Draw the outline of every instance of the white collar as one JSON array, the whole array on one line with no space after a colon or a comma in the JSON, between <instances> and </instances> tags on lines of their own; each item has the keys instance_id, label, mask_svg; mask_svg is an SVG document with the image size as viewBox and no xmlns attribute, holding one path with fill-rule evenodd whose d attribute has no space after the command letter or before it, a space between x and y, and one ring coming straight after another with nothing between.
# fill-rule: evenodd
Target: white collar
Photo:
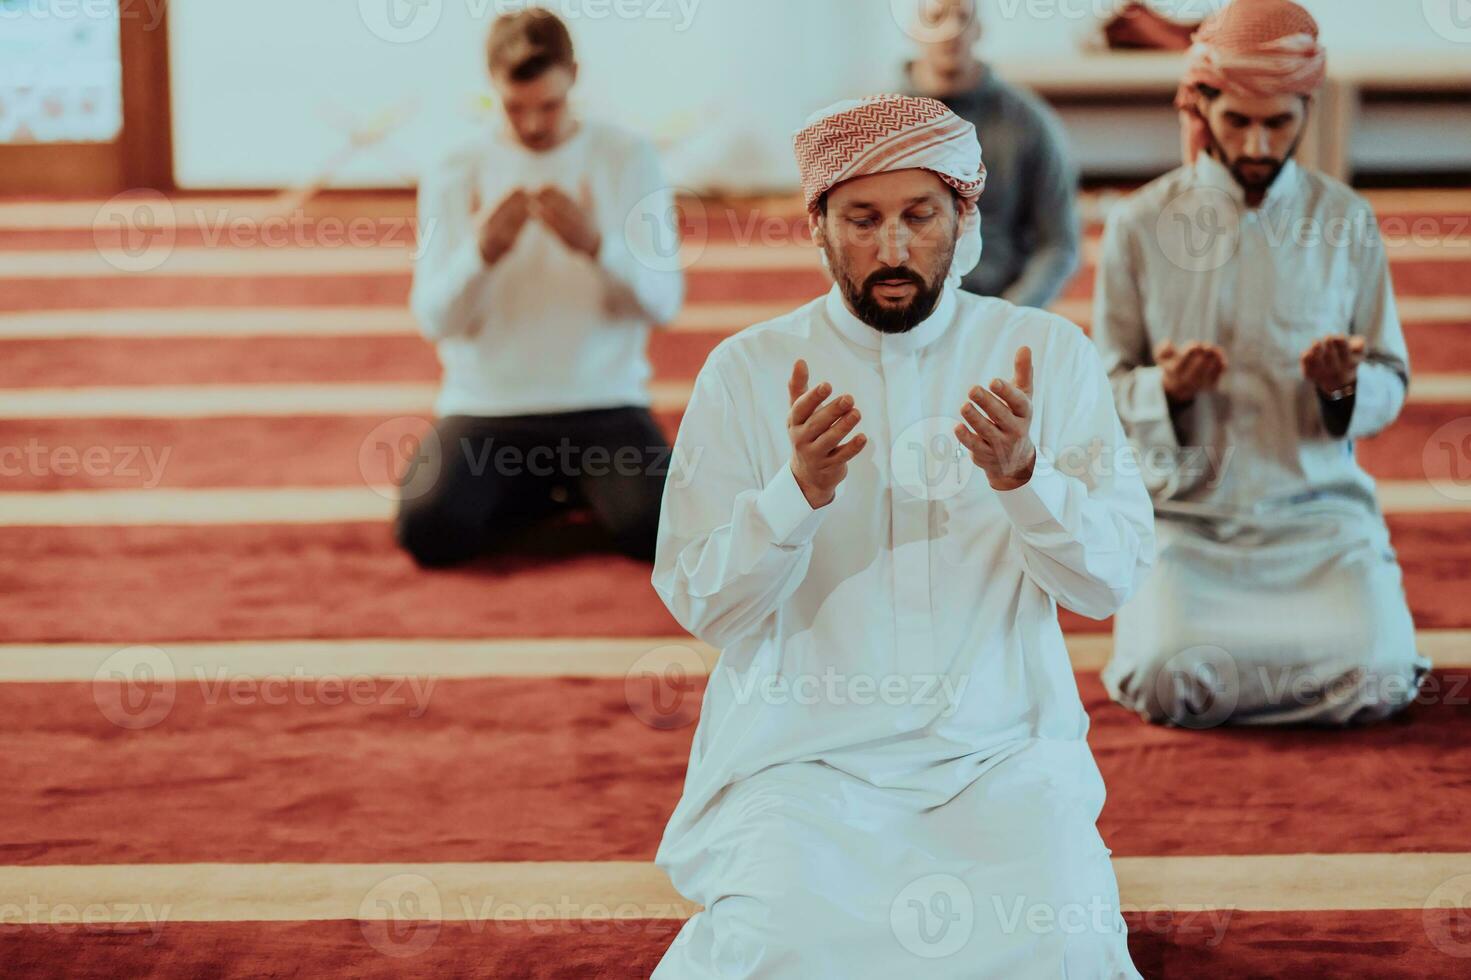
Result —
<instances>
[{"instance_id":1,"label":"white collar","mask_svg":"<svg viewBox=\"0 0 1471 980\"><path fill-rule=\"evenodd\" d=\"M940 338L956 318L958 304L955 287L947 283L943 286L939 300L929 316L906 332L893 334L880 331L861 320L848 307L840 287L835 282L825 300L825 311L830 322L843 337L863 348L888 353L912 353Z\"/></svg>"},{"instance_id":2,"label":"white collar","mask_svg":"<svg viewBox=\"0 0 1471 980\"><path fill-rule=\"evenodd\" d=\"M1195 178L1199 183L1225 192L1241 207L1245 208L1245 192L1230 170L1210 153L1202 151L1197 158L1194 167ZM1289 159L1267 190L1260 205L1262 209L1274 208L1295 198L1301 182L1301 170L1295 159Z\"/></svg>"}]
</instances>

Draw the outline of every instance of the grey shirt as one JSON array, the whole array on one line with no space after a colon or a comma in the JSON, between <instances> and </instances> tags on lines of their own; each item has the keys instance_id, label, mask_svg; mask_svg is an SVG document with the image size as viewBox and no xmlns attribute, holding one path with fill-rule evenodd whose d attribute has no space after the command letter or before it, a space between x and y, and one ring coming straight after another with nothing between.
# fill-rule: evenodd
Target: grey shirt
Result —
<instances>
[{"instance_id":1,"label":"grey shirt","mask_svg":"<svg viewBox=\"0 0 1471 980\"><path fill-rule=\"evenodd\" d=\"M1079 264L1081 230L1076 201L1078 178L1059 119L1038 96L1002 81L989 66L982 66L982 79L973 89L939 99L954 112L977 127L988 175L986 187L979 201L984 246L980 265L961 282L969 292L1001 297L1021 306L1044 307L1056 299Z\"/></svg>"}]
</instances>

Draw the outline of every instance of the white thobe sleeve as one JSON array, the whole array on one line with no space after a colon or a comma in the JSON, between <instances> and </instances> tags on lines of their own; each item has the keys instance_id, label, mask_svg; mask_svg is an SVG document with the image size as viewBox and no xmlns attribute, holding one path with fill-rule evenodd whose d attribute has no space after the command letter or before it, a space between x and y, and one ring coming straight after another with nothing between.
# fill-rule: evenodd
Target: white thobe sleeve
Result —
<instances>
[{"instance_id":1,"label":"white thobe sleeve","mask_svg":"<svg viewBox=\"0 0 1471 980\"><path fill-rule=\"evenodd\" d=\"M1379 235L1369 235L1364 245L1364 253L1357 263L1359 280L1351 333L1366 338L1366 360L1359 367L1351 416L1345 439L1361 439L1378 434L1397 418L1405 402L1410 371L1408 350L1397 311L1387 255Z\"/></svg>"},{"instance_id":2,"label":"white thobe sleeve","mask_svg":"<svg viewBox=\"0 0 1471 980\"><path fill-rule=\"evenodd\" d=\"M654 147L640 140L622 163L614 218L616 226L604 229L598 260L607 273L630 289L642 315L654 326L666 325L676 318L684 298L684 280L679 253L679 236L673 189L664 179Z\"/></svg>"},{"instance_id":3,"label":"white thobe sleeve","mask_svg":"<svg viewBox=\"0 0 1471 980\"><path fill-rule=\"evenodd\" d=\"M1174 418L1164 392L1162 369L1155 364L1143 312L1142 279L1137 261L1136 250L1118 210L1113 211L1105 223L1095 285L1092 334L1108 377L1121 421L1134 446L1151 458L1173 458L1181 447Z\"/></svg>"},{"instance_id":4,"label":"white thobe sleeve","mask_svg":"<svg viewBox=\"0 0 1471 980\"><path fill-rule=\"evenodd\" d=\"M1081 337L1055 356L1066 361L1040 371L1034 388L1038 398L1051 400L1032 425L1037 459L1032 479L1022 487L997 494L1013 526L1012 545L1030 577L1061 605L1090 618L1103 619L1113 614L1136 589L1154 559L1154 521L1151 501L1141 478L1137 454L1131 448L1118 419L1108 380L1094 347Z\"/></svg>"},{"instance_id":5,"label":"white thobe sleeve","mask_svg":"<svg viewBox=\"0 0 1471 980\"><path fill-rule=\"evenodd\" d=\"M419 254L415 262L410 307L423 334L432 341L476 334L483 324L484 312L478 306L496 272L486 265L480 253L474 208L475 188L473 168L465 160L453 159L428 171L421 180L418 192L418 214Z\"/></svg>"},{"instance_id":6,"label":"white thobe sleeve","mask_svg":"<svg viewBox=\"0 0 1471 980\"><path fill-rule=\"evenodd\" d=\"M816 531L836 500L819 509L812 509L786 461L767 479L758 472L747 442L757 406L742 398L740 409L720 373L708 363L699 373L677 435L661 507L652 584L676 620L691 634L719 649L757 628L791 597L807 573Z\"/></svg>"}]
</instances>

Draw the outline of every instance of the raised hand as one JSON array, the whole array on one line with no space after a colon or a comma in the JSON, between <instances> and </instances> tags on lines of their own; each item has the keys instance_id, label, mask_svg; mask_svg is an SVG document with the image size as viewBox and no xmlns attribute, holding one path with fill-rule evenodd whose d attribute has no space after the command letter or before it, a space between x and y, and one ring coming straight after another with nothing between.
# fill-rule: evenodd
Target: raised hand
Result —
<instances>
[{"instance_id":1,"label":"raised hand","mask_svg":"<svg viewBox=\"0 0 1471 980\"><path fill-rule=\"evenodd\" d=\"M512 248L530 217L532 199L526 191L519 188L509 193L483 220L479 228L478 244L481 255L487 265L494 265Z\"/></svg>"},{"instance_id":2,"label":"raised hand","mask_svg":"<svg viewBox=\"0 0 1471 980\"><path fill-rule=\"evenodd\" d=\"M596 258L601 247L601 234L596 224L590 188L585 180L579 187L579 197L575 201L555 185L547 185L535 194L535 210L538 217L572 250Z\"/></svg>"},{"instance_id":3,"label":"raised hand","mask_svg":"<svg viewBox=\"0 0 1471 980\"><path fill-rule=\"evenodd\" d=\"M1035 466L1036 450L1028 432L1032 415L1033 369L1031 348L1024 346L1017 351L1014 364L1014 379L1010 383L996 377L987 388L978 385L970 390L970 400L960 409L965 421L957 426L955 432L962 445L970 451L973 462L985 471L992 488L999 490L1011 490L1025 485L1030 480Z\"/></svg>"},{"instance_id":4,"label":"raised hand","mask_svg":"<svg viewBox=\"0 0 1471 980\"><path fill-rule=\"evenodd\" d=\"M1304 377L1313 383L1322 394L1329 395L1349 388L1356 383L1358 366L1364 361L1367 347L1364 338L1332 335L1317 339L1301 356L1300 363Z\"/></svg>"},{"instance_id":5,"label":"raised hand","mask_svg":"<svg viewBox=\"0 0 1471 980\"><path fill-rule=\"evenodd\" d=\"M827 402L832 386L826 382L808 390L809 372L805 360L797 359L789 383L790 410L788 420L788 433L793 446L792 471L809 504L815 509L833 501L837 487L847 475L847 465L865 446L867 437L859 433L845 443L841 442L861 419L850 394Z\"/></svg>"},{"instance_id":6,"label":"raised hand","mask_svg":"<svg viewBox=\"0 0 1471 980\"><path fill-rule=\"evenodd\" d=\"M1177 406L1189 405L1201 392L1214 389L1228 365L1224 350L1218 346L1195 341L1180 349L1169 341L1165 341L1156 348L1154 355L1155 363L1162 368L1165 393L1170 402Z\"/></svg>"}]
</instances>

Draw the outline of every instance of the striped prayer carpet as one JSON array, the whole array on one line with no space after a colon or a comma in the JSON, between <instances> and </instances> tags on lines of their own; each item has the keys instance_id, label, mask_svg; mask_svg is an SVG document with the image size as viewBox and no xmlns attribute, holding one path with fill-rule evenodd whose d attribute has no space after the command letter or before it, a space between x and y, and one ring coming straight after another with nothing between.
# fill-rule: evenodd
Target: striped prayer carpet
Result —
<instances>
[{"instance_id":1,"label":"striped prayer carpet","mask_svg":"<svg viewBox=\"0 0 1471 980\"><path fill-rule=\"evenodd\" d=\"M0 757L0 975L8 977L646 977L690 910L650 863L678 792L712 651L682 633L648 587L648 566L617 557L583 514L526 534L513 553L440 574L419 571L394 549L387 526L396 454L426 423L438 365L405 310L413 239L408 198L359 196L308 214L287 246L229 236L267 227L261 198L180 197L144 254L90 202L0 202L0 735L11 750ZM1392 724L1354 731L1182 731L1146 726L1107 701L1097 674L1108 653L1108 624L1064 616L1095 751L1110 789L1100 826L1115 855L1135 960L1146 977L1471 977L1471 780L1471 194L1377 193L1417 377L1398 425L1357 450L1378 480L1421 639L1438 666L1422 699ZM677 322L651 339L658 421L672 438L693 376L722 336L815 296L826 283L789 200L737 206L685 206L690 303ZM1087 328L1096 253L1096 199L1085 264L1056 308Z\"/></svg>"}]
</instances>

